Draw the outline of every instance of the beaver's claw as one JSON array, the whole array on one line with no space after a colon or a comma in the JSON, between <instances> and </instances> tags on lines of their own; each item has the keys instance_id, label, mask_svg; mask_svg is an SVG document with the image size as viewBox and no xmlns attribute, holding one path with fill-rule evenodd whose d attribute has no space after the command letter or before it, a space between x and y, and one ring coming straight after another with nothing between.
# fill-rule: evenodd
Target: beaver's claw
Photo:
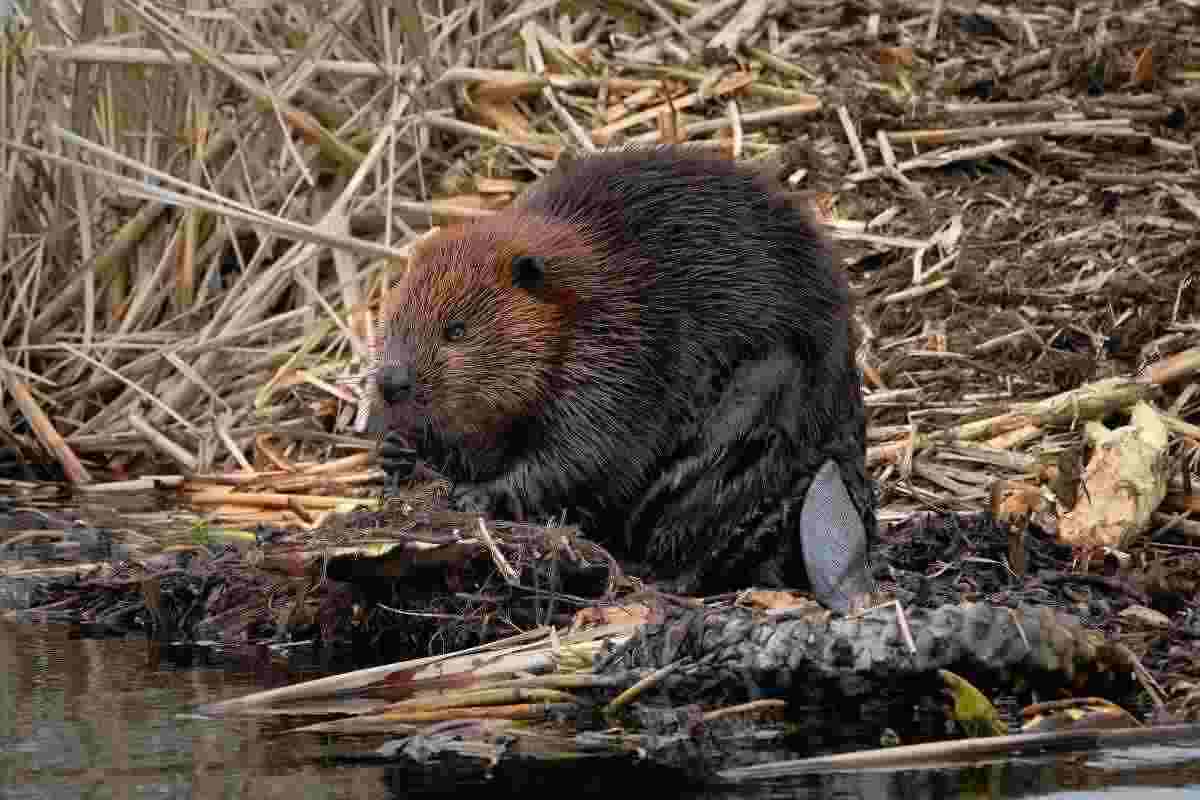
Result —
<instances>
[{"instance_id":1,"label":"beaver's claw","mask_svg":"<svg viewBox=\"0 0 1200 800\"><path fill-rule=\"evenodd\" d=\"M389 434L383 438L379 445L378 454L379 461L382 468L391 480L407 480L411 478L415 469L418 460L416 451L397 437Z\"/></svg>"},{"instance_id":2,"label":"beaver's claw","mask_svg":"<svg viewBox=\"0 0 1200 800\"><path fill-rule=\"evenodd\" d=\"M451 506L459 511L519 522L525 521L525 506L507 482L501 480L482 483L460 483L455 485L451 493Z\"/></svg>"},{"instance_id":3,"label":"beaver's claw","mask_svg":"<svg viewBox=\"0 0 1200 800\"><path fill-rule=\"evenodd\" d=\"M491 512L492 502L491 494L483 485L466 483L460 483L455 485L451 493L450 502L451 506L460 512L487 515Z\"/></svg>"}]
</instances>

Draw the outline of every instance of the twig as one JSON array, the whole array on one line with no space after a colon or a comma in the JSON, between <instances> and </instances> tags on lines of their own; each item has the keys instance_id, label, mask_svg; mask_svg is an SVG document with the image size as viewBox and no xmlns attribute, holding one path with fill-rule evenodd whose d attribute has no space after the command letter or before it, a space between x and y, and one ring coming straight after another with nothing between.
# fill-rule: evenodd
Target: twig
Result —
<instances>
[{"instance_id":1,"label":"twig","mask_svg":"<svg viewBox=\"0 0 1200 800\"><path fill-rule=\"evenodd\" d=\"M148 421L138 413L130 412L127 416L127 420L132 428L140 434L151 446L177 463L187 472L195 472L198 468L198 460L196 456L174 442L153 428Z\"/></svg>"},{"instance_id":2,"label":"twig","mask_svg":"<svg viewBox=\"0 0 1200 800\"><path fill-rule=\"evenodd\" d=\"M92 478L72 449L58 432L34 397L26 383L10 376L6 383L6 387L30 425L36 437L58 461L68 479L73 483L90 483Z\"/></svg>"},{"instance_id":3,"label":"twig","mask_svg":"<svg viewBox=\"0 0 1200 800\"><path fill-rule=\"evenodd\" d=\"M745 0L737 12L729 21L708 43L704 50L705 58L713 61L722 60L735 60L745 38L763 23L771 0Z\"/></svg>"},{"instance_id":4,"label":"twig","mask_svg":"<svg viewBox=\"0 0 1200 800\"><path fill-rule=\"evenodd\" d=\"M844 132L850 144L860 170L865 171L869 169L869 164L853 122L850 117L849 112L843 104L837 107L837 113Z\"/></svg>"},{"instance_id":5,"label":"twig","mask_svg":"<svg viewBox=\"0 0 1200 800\"><path fill-rule=\"evenodd\" d=\"M665 678L682 666L683 660L673 662L655 670L642 678L622 692L604 707L605 716L611 716L633 703L636 699L659 683Z\"/></svg>"},{"instance_id":6,"label":"twig","mask_svg":"<svg viewBox=\"0 0 1200 800\"><path fill-rule=\"evenodd\" d=\"M819 111L821 107L820 102L777 107L769 110L740 114L740 124L745 129L781 123L809 116ZM697 122L684 125L682 132L685 138L689 138L719 131L729 127L731 122L727 119ZM656 131L651 133L630 137L628 141L632 144L652 144L659 141L660 133Z\"/></svg>"},{"instance_id":7,"label":"twig","mask_svg":"<svg viewBox=\"0 0 1200 800\"><path fill-rule=\"evenodd\" d=\"M508 585L512 586L519 584L519 576L497 545L482 517L478 517L477 521L480 537L483 541L497 569Z\"/></svg>"},{"instance_id":8,"label":"twig","mask_svg":"<svg viewBox=\"0 0 1200 800\"><path fill-rule=\"evenodd\" d=\"M1057 122L1040 122L952 129L937 129L887 132L889 139L894 143L914 143L941 144L990 138L1042 135L1071 136L1107 136L1140 135L1129 127L1130 120L1123 118Z\"/></svg>"},{"instance_id":9,"label":"twig","mask_svg":"<svg viewBox=\"0 0 1200 800\"><path fill-rule=\"evenodd\" d=\"M933 7L930 13L928 26L924 42L926 49L933 49L938 35L939 25L943 14L944 6L944 0L935 0Z\"/></svg>"},{"instance_id":10,"label":"twig","mask_svg":"<svg viewBox=\"0 0 1200 800\"><path fill-rule=\"evenodd\" d=\"M846 179L856 183L876 178L885 175L894 175L917 169L937 169L952 163L983 158L1008 152L1017 147L1018 143L1014 140L998 139L989 143L953 150L931 153L889 166L871 168L850 174Z\"/></svg>"}]
</instances>

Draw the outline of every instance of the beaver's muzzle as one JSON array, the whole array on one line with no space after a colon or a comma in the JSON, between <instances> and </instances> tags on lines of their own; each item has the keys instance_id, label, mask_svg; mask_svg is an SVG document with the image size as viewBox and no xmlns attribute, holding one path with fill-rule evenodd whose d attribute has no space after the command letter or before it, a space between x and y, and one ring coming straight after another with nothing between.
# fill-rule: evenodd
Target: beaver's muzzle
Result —
<instances>
[{"instance_id":1,"label":"beaver's muzzle","mask_svg":"<svg viewBox=\"0 0 1200 800\"><path fill-rule=\"evenodd\" d=\"M412 397L416 384L414 371L410 365L402 363L390 363L381 367L377 374L376 381L381 398L389 406L406 402Z\"/></svg>"}]
</instances>

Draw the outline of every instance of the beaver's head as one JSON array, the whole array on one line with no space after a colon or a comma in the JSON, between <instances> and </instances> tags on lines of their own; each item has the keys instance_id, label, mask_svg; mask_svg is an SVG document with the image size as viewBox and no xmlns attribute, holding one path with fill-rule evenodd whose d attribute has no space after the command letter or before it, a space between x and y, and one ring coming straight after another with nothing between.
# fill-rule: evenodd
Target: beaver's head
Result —
<instances>
[{"instance_id":1,"label":"beaver's head","mask_svg":"<svg viewBox=\"0 0 1200 800\"><path fill-rule=\"evenodd\" d=\"M379 357L375 379L384 428L400 433L436 467L458 478L481 479L498 467L506 454L520 448L546 403L571 348L575 315L594 285L596 257L576 228L562 223L505 215L438 232L415 248L407 268L385 298L379 333Z\"/></svg>"}]
</instances>

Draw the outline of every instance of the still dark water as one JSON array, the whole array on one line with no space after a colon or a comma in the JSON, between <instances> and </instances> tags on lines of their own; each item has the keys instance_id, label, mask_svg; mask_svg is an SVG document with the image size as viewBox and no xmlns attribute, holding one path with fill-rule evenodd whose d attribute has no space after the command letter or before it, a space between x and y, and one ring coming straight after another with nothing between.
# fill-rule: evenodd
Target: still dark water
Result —
<instances>
[{"instance_id":1,"label":"still dark water","mask_svg":"<svg viewBox=\"0 0 1200 800\"><path fill-rule=\"evenodd\" d=\"M249 798L253 800L430 796L430 786L417 786L382 766L336 763L331 747L312 735L280 733L293 723L270 718L208 720L188 715L198 705L268 688L263 678L224 667L180 666L153 659L144 640L80 640L69 637L66 627L0 622L0 797L4 800L65 800L69 798ZM704 795L681 793L678 786L644 783L630 786L603 772L549 780L503 781L480 787L439 787L445 797L554 796L575 800L588 796L611 797L834 798L882 800L923 800L927 798L1135 798L1200 800L1200 743L1193 742L1026 762L937 771L866 772L800 776L781 783L750 785ZM380 742L361 740L360 751L372 750Z\"/></svg>"},{"instance_id":2,"label":"still dark water","mask_svg":"<svg viewBox=\"0 0 1200 800\"><path fill-rule=\"evenodd\" d=\"M145 639L71 639L65 626L17 624L0 620L0 799L63 800L70 798L242 798L292 800L387 797L380 767L330 765L316 736L278 734L284 723L270 718L208 720L187 717L197 705L253 692L266 687L250 673L236 673L226 668L180 667L161 661L153 666Z\"/></svg>"}]
</instances>

